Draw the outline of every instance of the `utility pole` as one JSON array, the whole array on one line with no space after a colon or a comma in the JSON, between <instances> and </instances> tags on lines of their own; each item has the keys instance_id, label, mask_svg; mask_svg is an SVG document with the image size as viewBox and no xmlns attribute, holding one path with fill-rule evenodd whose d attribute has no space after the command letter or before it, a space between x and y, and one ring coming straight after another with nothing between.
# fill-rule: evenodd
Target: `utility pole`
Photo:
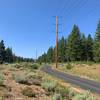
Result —
<instances>
[{"instance_id":1,"label":"utility pole","mask_svg":"<svg viewBox=\"0 0 100 100\"><path fill-rule=\"evenodd\" d=\"M56 58L55 56L56 60L55 58L56 62L56 68L58 68L58 16L56 16Z\"/></svg>"}]
</instances>

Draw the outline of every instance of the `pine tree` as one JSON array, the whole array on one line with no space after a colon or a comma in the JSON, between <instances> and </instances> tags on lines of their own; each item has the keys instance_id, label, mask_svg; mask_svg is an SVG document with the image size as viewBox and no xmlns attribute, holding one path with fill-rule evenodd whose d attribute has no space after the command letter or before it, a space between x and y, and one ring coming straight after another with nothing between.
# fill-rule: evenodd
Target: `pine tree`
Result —
<instances>
[{"instance_id":1,"label":"pine tree","mask_svg":"<svg viewBox=\"0 0 100 100\"><path fill-rule=\"evenodd\" d=\"M100 20L98 23L96 32L95 37L95 41L96 41L100 42Z\"/></svg>"},{"instance_id":2,"label":"pine tree","mask_svg":"<svg viewBox=\"0 0 100 100\"><path fill-rule=\"evenodd\" d=\"M82 52L81 59L82 61L86 61L87 59L87 41L85 36L83 32L82 35L81 41L82 45L82 49L81 47Z\"/></svg>"},{"instance_id":3,"label":"pine tree","mask_svg":"<svg viewBox=\"0 0 100 100\"><path fill-rule=\"evenodd\" d=\"M48 54L44 53L41 58L41 61L45 63L47 63L47 55Z\"/></svg>"},{"instance_id":4,"label":"pine tree","mask_svg":"<svg viewBox=\"0 0 100 100\"><path fill-rule=\"evenodd\" d=\"M11 63L13 62L13 56L12 49L8 47L6 50L6 62Z\"/></svg>"},{"instance_id":5,"label":"pine tree","mask_svg":"<svg viewBox=\"0 0 100 100\"><path fill-rule=\"evenodd\" d=\"M2 64L5 60L5 47L3 39L0 43L0 63Z\"/></svg>"},{"instance_id":6,"label":"pine tree","mask_svg":"<svg viewBox=\"0 0 100 100\"><path fill-rule=\"evenodd\" d=\"M88 36L86 45L87 49L87 61L93 61L93 40L90 34Z\"/></svg>"},{"instance_id":7,"label":"pine tree","mask_svg":"<svg viewBox=\"0 0 100 100\"><path fill-rule=\"evenodd\" d=\"M96 32L94 41L93 50L94 56L94 60L98 62L99 60L100 62L100 20L99 23L98 23Z\"/></svg>"},{"instance_id":8,"label":"pine tree","mask_svg":"<svg viewBox=\"0 0 100 100\"><path fill-rule=\"evenodd\" d=\"M54 52L53 47L50 47L47 52L47 62L52 63L53 62Z\"/></svg>"},{"instance_id":9,"label":"pine tree","mask_svg":"<svg viewBox=\"0 0 100 100\"><path fill-rule=\"evenodd\" d=\"M78 26L74 25L74 26L70 35L69 34L68 43L68 55L70 60L73 61L77 61L81 60L81 53L82 55L81 46L81 36Z\"/></svg>"},{"instance_id":10,"label":"pine tree","mask_svg":"<svg viewBox=\"0 0 100 100\"><path fill-rule=\"evenodd\" d=\"M69 52L70 52L68 48L68 37L65 41L65 61L70 61L70 57Z\"/></svg>"},{"instance_id":11,"label":"pine tree","mask_svg":"<svg viewBox=\"0 0 100 100\"><path fill-rule=\"evenodd\" d=\"M59 46L58 52L59 56L59 60L60 62L64 62L65 60L65 53L66 49L65 51L66 47L65 49L66 45L65 47L66 43L65 45L66 42L63 36L60 41L59 39L59 44L58 48Z\"/></svg>"}]
</instances>

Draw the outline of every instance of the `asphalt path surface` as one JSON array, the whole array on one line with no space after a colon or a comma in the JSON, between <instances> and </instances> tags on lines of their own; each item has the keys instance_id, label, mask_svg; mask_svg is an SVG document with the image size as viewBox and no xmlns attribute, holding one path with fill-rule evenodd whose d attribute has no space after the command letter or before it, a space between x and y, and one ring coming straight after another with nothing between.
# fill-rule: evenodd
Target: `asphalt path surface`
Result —
<instances>
[{"instance_id":1,"label":"asphalt path surface","mask_svg":"<svg viewBox=\"0 0 100 100\"><path fill-rule=\"evenodd\" d=\"M72 75L58 71L51 68L50 66L46 65L45 66L41 68L41 70L53 76L54 77L56 77L65 81L66 82L73 84L77 86L78 86L83 89L88 90L95 93L100 94L100 82L98 82L91 80L83 78L81 78L77 76Z\"/></svg>"}]
</instances>

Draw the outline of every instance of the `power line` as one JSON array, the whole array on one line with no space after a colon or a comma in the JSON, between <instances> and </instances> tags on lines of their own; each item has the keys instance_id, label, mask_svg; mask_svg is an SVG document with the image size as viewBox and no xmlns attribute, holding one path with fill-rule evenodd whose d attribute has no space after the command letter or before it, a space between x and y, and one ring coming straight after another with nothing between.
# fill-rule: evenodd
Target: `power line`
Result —
<instances>
[{"instance_id":1,"label":"power line","mask_svg":"<svg viewBox=\"0 0 100 100\"><path fill-rule=\"evenodd\" d=\"M60 13L60 16L62 12L63 13L66 8L66 4L69 9L71 3L73 3L73 1L71 0L68 2L68 0L65 1L67 2L65 2L63 7L58 10L60 11L56 14L59 15Z\"/></svg>"},{"instance_id":2,"label":"power line","mask_svg":"<svg viewBox=\"0 0 100 100\"><path fill-rule=\"evenodd\" d=\"M80 10L82 8L86 5L87 0L86 1L83 0L81 1L81 0L78 0L75 5L73 5L73 7L67 12L67 14L65 14L65 16L72 16L72 14L74 14L74 13L77 14L77 12L74 11L76 9ZM83 2L82 1L83 1ZM78 8L79 8L79 9ZM73 11L74 11L74 12ZM73 12L73 13L72 12Z\"/></svg>"},{"instance_id":3,"label":"power line","mask_svg":"<svg viewBox=\"0 0 100 100\"><path fill-rule=\"evenodd\" d=\"M88 0L82 0L84 1L79 4L81 5L79 5L75 8L77 11L77 13L75 12L70 15L70 16L75 13L78 14L79 14L80 10L82 14L83 13L82 9L83 11L83 7L84 9L85 7L88 3ZM78 17L78 16L77 15L77 17Z\"/></svg>"},{"instance_id":4,"label":"power line","mask_svg":"<svg viewBox=\"0 0 100 100\"><path fill-rule=\"evenodd\" d=\"M82 8L85 8L86 5L88 4L88 0L85 0L82 2L81 3L80 2L77 3L77 5L74 6L71 10L74 9L75 6L75 9L78 9L78 11L81 11L82 12L81 10L82 10ZM72 16L72 14L76 13L76 14L80 14L75 12L74 13L70 13L70 12L67 13L68 15L67 17L69 16ZM80 17L80 16L77 16L77 17ZM66 26L67 27L68 25ZM80 3L80 4L79 3ZM78 5L79 4L79 5ZM77 5L78 5L78 6ZM77 6L77 7L76 7ZM79 9L78 8L79 8ZM69 13L69 14L68 14Z\"/></svg>"},{"instance_id":5,"label":"power line","mask_svg":"<svg viewBox=\"0 0 100 100\"><path fill-rule=\"evenodd\" d=\"M84 19L85 19L92 15L93 13L95 16L96 10L97 12L96 8L98 8L100 4L99 2L96 2L96 4L94 8L93 6L90 10L89 8L86 14L86 16L84 16ZM80 19L78 20L83 21L85 20Z\"/></svg>"},{"instance_id":6,"label":"power line","mask_svg":"<svg viewBox=\"0 0 100 100\"><path fill-rule=\"evenodd\" d=\"M88 11L87 16L88 16L94 12L96 12L96 8L98 8L100 4L98 1L96 5L94 8L90 9L90 11Z\"/></svg>"},{"instance_id":7,"label":"power line","mask_svg":"<svg viewBox=\"0 0 100 100\"><path fill-rule=\"evenodd\" d=\"M74 10L72 9L77 6L77 5L80 1L81 0L77 0L77 3L76 0L72 1L74 2L70 2L73 4L69 5L69 8L65 8L67 7L63 8L62 12L66 15L70 15L68 14L72 12L70 11ZM66 6L67 6L67 5L66 4ZM66 9L67 9L67 10L66 11Z\"/></svg>"},{"instance_id":8,"label":"power line","mask_svg":"<svg viewBox=\"0 0 100 100\"><path fill-rule=\"evenodd\" d=\"M89 3L93 1L87 0L76 0L78 1L74 0L75 1L71 0L73 1L70 0L70 2L66 1L65 4L63 1L64 6L62 6L62 9L61 7L57 15L61 15L65 17L63 17L64 22L63 20L64 24L63 23L65 29L65 27L66 27L69 25L66 26L66 22L65 24L66 21L65 16L69 17L68 16L76 15L80 15L80 13L85 14L85 17L83 14L83 18L89 17L90 15L95 13L97 11L95 9L100 5L99 2L96 2L97 5L96 6L91 8L92 9L87 8L87 10L85 10L83 9L89 6L87 5L92 3ZM74 16L81 20L82 21L84 21L80 19L81 17L81 16ZM77 11L73 12L75 8L75 10ZM86 15L84 11L88 12L86 13ZM63 13L66 12L68 13ZM70 25L72 24L71 22ZM66 15L63 15L64 14ZM64 29L63 30L64 32Z\"/></svg>"},{"instance_id":9,"label":"power line","mask_svg":"<svg viewBox=\"0 0 100 100\"><path fill-rule=\"evenodd\" d=\"M65 17L67 15L67 17L72 15L73 13L71 13L72 11L75 8L75 9L80 7L80 8L83 8L85 3L86 4L88 0L86 0L82 2L81 0L77 0L77 3L76 0L73 2L73 0L72 1L70 0L70 3L68 3L68 1L67 2L65 2L65 5L61 8L62 9L62 11L60 9L59 14L61 14L61 12L62 12L62 14L66 11L66 6L67 6L67 8L70 8L70 6L72 6L72 8L71 9L68 9L67 14L65 14ZM72 6L72 2L74 5ZM68 3L68 5L66 5ZM64 26L65 26L65 23ZM65 22L65 21L64 22Z\"/></svg>"}]
</instances>

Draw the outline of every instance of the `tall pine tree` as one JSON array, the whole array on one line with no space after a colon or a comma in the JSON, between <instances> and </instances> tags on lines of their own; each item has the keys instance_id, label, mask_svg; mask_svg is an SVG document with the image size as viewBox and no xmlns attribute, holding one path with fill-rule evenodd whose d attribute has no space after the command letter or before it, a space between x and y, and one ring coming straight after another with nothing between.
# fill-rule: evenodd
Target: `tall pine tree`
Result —
<instances>
[{"instance_id":1,"label":"tall pine tree","mask_svg":"<svg viewBox=\"0 0 100 100\"><path fill-rule=\"evenodd\" d=\"M87 61L93 61L93 40L90 34L89 33L87 40L86 46L87 52L86 51L87 57Z\"/></svg>"},{"instance_id":2,"label":"tall pine tree","mask_svg":"<svg viewBox=\"0 0 100 100\"><path fill-rule=\"evenodd\" d=\"M66 47L65 49L66 44L64 43L66 43L64 37L62 37L60 41L59 39L59 44L58 48L59 46L58 52L59 56L59 60L60 62L64 62L65 60L65 51Z\"/></svg>"},{"instance_id":3,"label":"tall pine tree","mask_svg":"<svg viewBox=\"0 0 100 100\"><path fill-rule=\"evenodd\" d=\"M98 23L96 32L94 41L93 50L94 56L94 60L98 62L99 60L100 62L100 20Z\"/></svg>"},{"instance_id":4,"label":"tall pine tree","mask_svg":"<svg viewBox=\"0 0 100 100\"><path fill-rule=\"evenodd\" d=\"M86 38L84 34L85 33L82 33L81 44L82 42L82 47L81 48L82 52L81 59L82 61L86 61L87 59L87 49L86 42L87 44L86 39Z\"/></svg>"},{"instance_id":5,"label":"tall pine tree","mask_svg":"<svg viewBox=\"0 0 100 100\"><path fill-rule=\"evenodd\" d=\"M11 63L13 62L13 56L12 49L8 47L6 50L6 62Z\"/></svg>"},{"instance_id":6,"label":"tall pine tree","mask_svg":"<svg viewBox=\"0 0 100 100\"><path fill-rule=\"evenodd\" d=\"M70 35L68 39L68 55L70 60L73 61L80 61L81 59L81 53L82 55L81 46L81 34L79 29L78 26L74 25L74 26Z\"/></svg>"},{"instance_id":7,"label":"tall pine tree","mask_svg":"<svg viewBox=\"0 0 100 100\"><path fill-rule=\"evenodd\" d=\"M2 64L5 60L5 47L3 39L0 43L0 63Z\"/></svg>"},{"instance_id":8,"label":"tall pine tree","mask_svg":"<svg viewBox=\"0 0 100 100\"><path fill-rule=\"evenodd\" d=\"M52 63L54 59L53 56L54 58L54 52L53 47L50 47L47 52L47 62Z\"/></svg>"}]
</instances>

